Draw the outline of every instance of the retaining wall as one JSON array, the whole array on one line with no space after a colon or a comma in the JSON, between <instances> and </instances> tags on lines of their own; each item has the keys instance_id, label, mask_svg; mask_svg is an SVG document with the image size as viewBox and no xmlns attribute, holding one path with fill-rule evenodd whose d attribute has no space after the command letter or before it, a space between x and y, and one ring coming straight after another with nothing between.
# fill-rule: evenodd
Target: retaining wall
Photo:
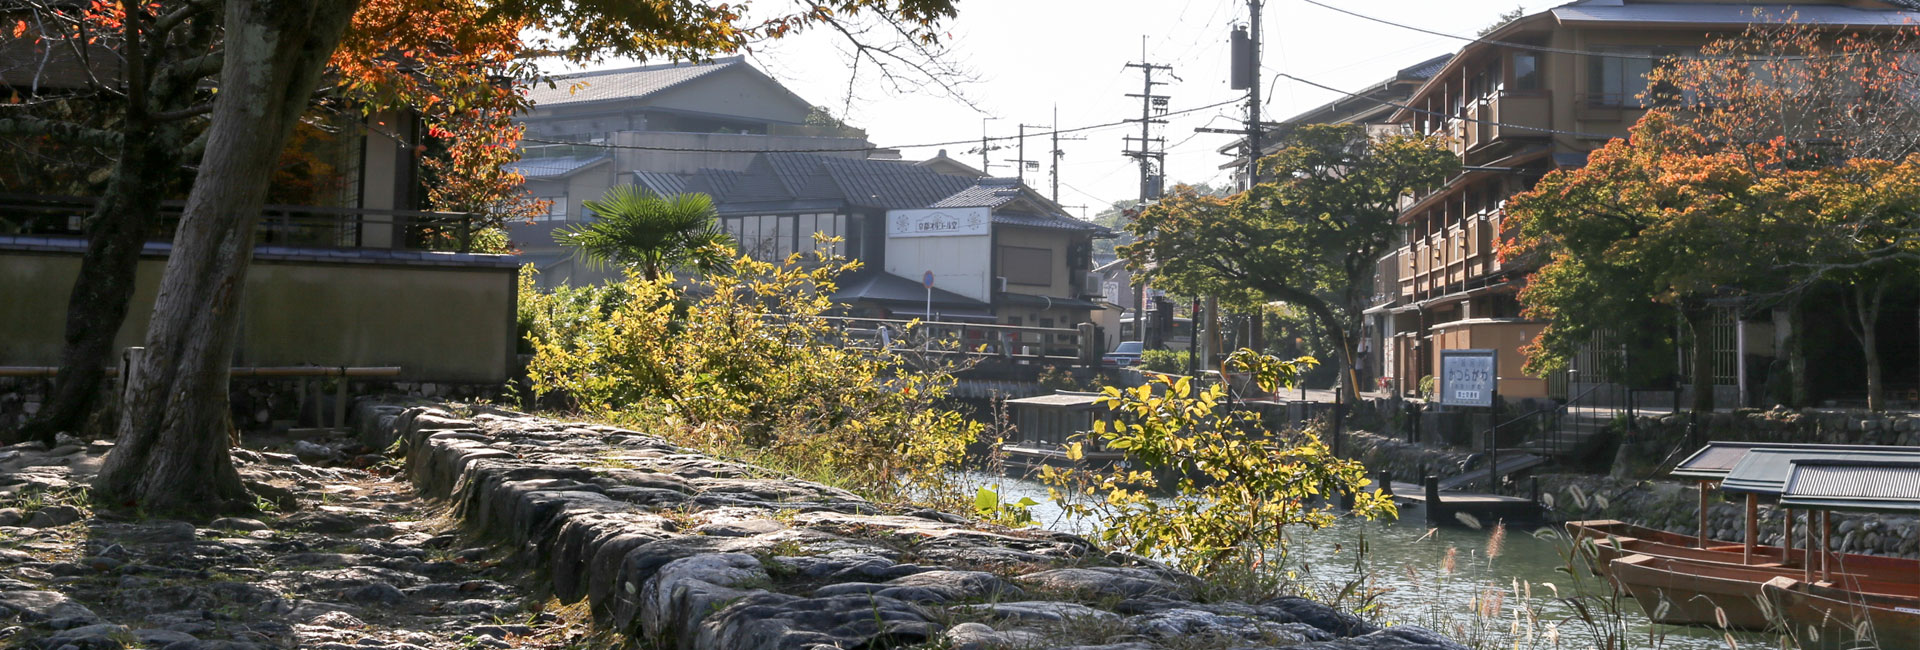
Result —
<instances>
[{"instance_id":1,"label":"retaining wall","mask_svg":"<svg viewBox=\"0 0 1920 650\"><path fill-rule=\"evenodd\" d=\"M1256 602L1196 602L1202 587L1194 578L1140 557L1100 553L1084 539L1063 533L992 526L950 514L866 501L840 489L769 474L759 468L704 456L641 433L602 426L557 422L502 412L456 418L449 409L359 403L353 422L363 442L380 449L398 442L405 452L407 476L423 494L448 501L453 515L469 529L513 546L563 603L587 602L598 623L656 646L692 650L907 646L978 648L1082 645L1113 650L1194 646L1194 640L1218 639L1223 647L1284 645L1309 650L1361 648L1454 650L1462 647L1421 628L1401 625L1386 630L1305 599L1286 597Z\"/></svg>"}]
</instances>

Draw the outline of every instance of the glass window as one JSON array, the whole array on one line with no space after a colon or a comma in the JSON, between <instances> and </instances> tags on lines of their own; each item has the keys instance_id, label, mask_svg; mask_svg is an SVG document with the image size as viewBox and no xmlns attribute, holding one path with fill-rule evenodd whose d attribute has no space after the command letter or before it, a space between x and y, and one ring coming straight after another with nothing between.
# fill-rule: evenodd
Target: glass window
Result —
<instances>
[{"instance_id":1,"label":"glass window","mask_svg":"<svg viewBox=\"0 0 1920 650\"><path fill-rule=\"evenodd\" d=\"M542 197L542 199L550 202L548 210L546 214L537 220L542 221L565 221L567 214L567 197L563 195L561 196L554 196Z\"/></svg>"},{"instance_id":2,"label":"glass window","mask_svg":"<svg viewBox=\"0 0 1920 650\"><path fill-rule=\"evenodd\" d=\"M1513 77L1511 89L1518 91L1533 91L1541 88L1541 80L1539 66L1539 54L1531 52L1518 52L1513 55Z\"/></svg>"}]
</instances>

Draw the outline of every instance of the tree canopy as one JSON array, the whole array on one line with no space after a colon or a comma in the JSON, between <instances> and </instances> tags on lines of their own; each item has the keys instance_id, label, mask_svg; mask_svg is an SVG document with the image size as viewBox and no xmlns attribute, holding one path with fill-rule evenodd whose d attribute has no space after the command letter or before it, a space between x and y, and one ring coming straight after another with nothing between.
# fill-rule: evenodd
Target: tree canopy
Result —
<instances>
[{"instance_id":1,"label":"tree canopy","mask_svg":"<svg viewBox=\"0 0 1920 650\"><path fill-rule=\"evenodd\" d=\"M1146 209L1127 229L1137 241L1120 249L1134 271L1149 274L1157 285L1187 295L1212 295L1242 307L1279 300L1297 305L1322 322L1335 340L1344 372L1351 373L1362 313L1370 299L1378 258L1394 245L1401 197L1442 182L1458 168L1458 160L1438 139L1403 135L1372 137L1361 125L1306 125L1283 136L1278 152L1261 161L1262 169L1276 179L1231 197L1206 196L1184 187ZM1358 390L1349 373L1347 390Z\"/></svg>"}]
</instances>

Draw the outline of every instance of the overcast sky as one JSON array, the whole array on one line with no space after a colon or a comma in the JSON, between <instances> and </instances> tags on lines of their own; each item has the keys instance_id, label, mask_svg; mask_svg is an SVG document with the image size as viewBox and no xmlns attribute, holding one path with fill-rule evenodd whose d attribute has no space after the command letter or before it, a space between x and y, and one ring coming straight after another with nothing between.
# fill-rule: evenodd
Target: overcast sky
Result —
<instances>
[{"instance_id":1,"label":"overcast sky","mask_svg":"<svg viewBox=\"0 0 1920 650\"><path fill-rule=\"evenodd\" d=\"M1123 64L1141 60L1143 39L1148 61L1173 66L1174 84L1158 87L1174 111L1245 97L1228 87L1227 37L1233 26L1247 21L1245 0L957 0L959 15L948 27L951 61L978 78L962 92L977 108L933 92L892 92L878 76L862 75L850 104L844 40L827 31L812 32L756 48L751 61L801 96L844 116L881 147L969 139L977 142L944 147L950 155L976 166L983 119L991 136L1014 135L1018 124L1049 125L1056 104L1061 128L1107 123L1139 115L1139 101L1124 94L1141 92L1141 73ZM1277 120L1337 98L1336 94L1272 77L1280 71L1343 89L1357 89L1383 80L1401 68L1459 48L1464 41L1416 32L1337 13L1299 0L1267 0L1264 10L1263 119ZM1137 125L1074 134L1087 140L1063 142L1061 203L1090 206L1087 216L1113 201L1138 196L1137 164L1121 154L1124 135L1138 133ZM1562 4L1564 0L1321 0L1357 12L1467 38L1517 4L1531 13ZM1225 181L1218 149L1236 136L1194 133L1195 127L1238 128L1243 103L1173 117L1165 130L1169 182ZM1027 158L1043 160L1040 172L1028 172L1028 183L1047 192L1047 142L1040 136L1027 141ZM989 154L995 176L1014 176L1012 143ZM905 149L909 158L932 157L938 148ZM628 66L632 61L612 61L594 68Z\"/></svg>"}]
</instances>

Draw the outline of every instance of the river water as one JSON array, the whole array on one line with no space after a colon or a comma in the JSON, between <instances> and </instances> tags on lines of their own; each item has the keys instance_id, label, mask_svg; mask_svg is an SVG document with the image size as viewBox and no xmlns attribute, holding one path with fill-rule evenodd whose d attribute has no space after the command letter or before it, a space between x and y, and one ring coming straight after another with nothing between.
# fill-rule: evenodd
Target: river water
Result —
<instances>
[{"instance_id":1,"label":"river water","mask_svg":"<svg viewBox=\"0 0 1920 650\"><path fill-rule=\"evenodd\" d=\"M1582 649L1596 647L1595 634L1572 607L1553 595L1604 594L1607 586L1582 568L1570 573L1559 536L1509 529L1498 549L1489 549L1490 531L1459 527L1427 528L1420 522L1376 522L1345 518L1326 530L1292 532L1289 562L1320 598L1329 601L1356 577L1368 576L1382 609L1381 621L1428 626L1478 649ZM1730 644L1721 631L1651 624L1631 597L1618 598L1627 632L1625 648L1728 649ZM1002 498L1014 502L1025 496L1041 503L1030 510L1039 523L1051 529L1080 533L1091 532L1094 522L1066 519L1057 505L1048 501L1046 487L1033 481L981 475L975 479L999 485ZM1779 645L1763 635L1734 633L1737 648L1771 648Z\"/></svg>"}]
</instances>

